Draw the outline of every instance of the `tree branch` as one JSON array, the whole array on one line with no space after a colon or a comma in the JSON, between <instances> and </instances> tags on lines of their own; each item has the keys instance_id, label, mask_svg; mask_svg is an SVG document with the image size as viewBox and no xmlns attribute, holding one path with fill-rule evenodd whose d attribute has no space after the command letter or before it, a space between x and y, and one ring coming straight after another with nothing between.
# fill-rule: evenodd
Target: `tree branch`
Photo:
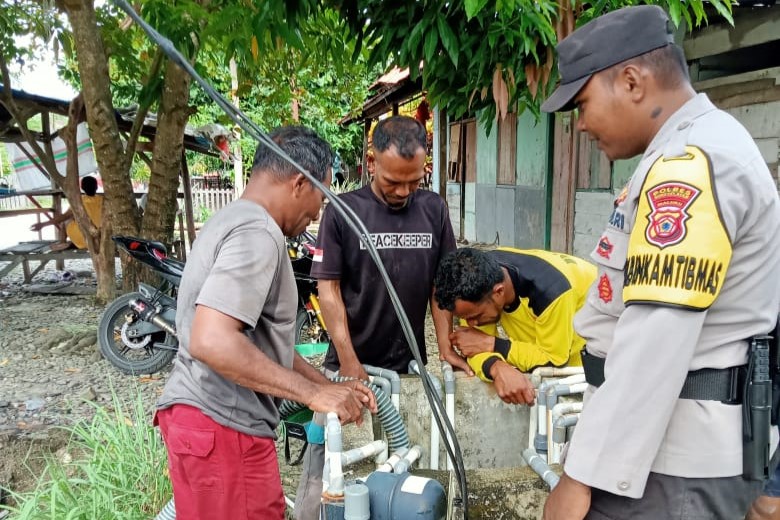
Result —
<instances>
[{"instance_id":1,"label":"tree branch","mask_svg":"<svg viewBox=\"0 0 780 520\"><path fill-rule=\"evenodd\" d=\"M130 171L133 159L136 152L135 148L141 132L145 118L148 113L152 103L152 97L148 96L145 100L140 100L137 112L127 139L127 144L125 152L125 170ZM151 66L146 84L147 87L159 74L164 54L162 50L158 48Z\"/></svg>"},{"instance_id":2,"label":"tree branch","mask_svg":"<svg viewBox=\"0 0 780 520\"><path fill-rule=\"evenodd\" d=\"M9 113L11 117L16 123L19 130L30 147L32 152L28 151L20 142L16 145L27 155L43 174L54 180L55 184L61 188L60 180L53 157L48 155L40 146L27 125L28 118L23 113L15 103L11 86L10 76L4 52L0 47L0 73L2 73L3 83L3 89L0 95L0 101ZM32 154L36 155L39 161L30 155Z\"/></svg>"},{"instance_id":3,"label":"tree branch","mask_svg":"<svg viewBox=\"0 0 780 520\"><path fill-rule=\"evenodd\" d=\"M66 168L65 183L68 187L66 194L72 211L77 224L81 229L88 242L88 248L93 256L99 250L100 230L92 221L85 208L80 195L79 179L80 175L78 163L77 136L77 131L84 105L83 97L80 93L70 102L68 122L60 133L66 147Z\"/></svg>"}]
</instances>

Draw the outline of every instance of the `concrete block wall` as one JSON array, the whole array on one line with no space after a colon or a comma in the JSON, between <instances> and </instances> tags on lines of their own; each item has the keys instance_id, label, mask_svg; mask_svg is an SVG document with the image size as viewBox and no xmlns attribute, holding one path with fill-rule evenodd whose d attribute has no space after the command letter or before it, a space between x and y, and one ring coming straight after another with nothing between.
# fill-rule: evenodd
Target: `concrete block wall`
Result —
<instances>
[{"instance_id":1,"label":"concrete block wall","mask_svg":"<svg viewBox=\"0 0 780 520\"><path fill-rule=\"evenodd\" d=\"M446 190L446 201L453 230L456 239L460 237L460 231L461 198L460 193L461 185L454 183L448 183Z\"/></svg>"},{"instance_id":2,"label":"concrete block wall","mask_svg":"<svg viewBox=\"0 0 780 520\"><path fill-rule=\"evenodd\" d=\"M755 141L774 178L780 192L780 101L775 101L731 108L726 110L743 124Z\"/></svg>"},{"instance_id":3,"label":"concrete block wall","mask_svg":"<svg viewBox=\"0 0 780 520\"><path fill-rule=\"evenodd\" d=\"M525 466L521 453L528 446L530 411L529 406L519 406L504 404L497 395L492 384L487 384L475 377L468 377L462 372L456 372L455 432L459 442L466 469L487 468L507 468ZM428 467L430 462L430 444L431 416L430 407L423 391L421 380L416 376L403 376L401 387L401 414L412 442L423 447L424 452L420 462L420 467ZM440 443L439 468L446 468L446 454L443 438Z\"/></svg>"},{"instance_id":4,"label":"concrete block wall","mask_svg":"<svg viewBox=\"0 0 780 520\"><path fill-rule=\"evenodd\" d=\"M575 207L573 255L587 259L594 248L605 227L613 208L613 202L616 195L611 192L578 191L575 197Z\"/></svg>"},{"instance_id":5,"label":"concrete block wall","mask_svg":"<svg viewBox=\"0 0 780 520\"><path fill-rule=\"evenodd\" d=\"M461 448L466 469L489 468L506 468L526 466L520 454L528 446L530 419L530 407L523 405L507 405L497 396L494 386L462 372L456 372L455 432ZM415 375L402 375L400 402L401 415L411 443L419 445L424 449L418 467L428 468L430 464L431 409L422 387L421 379ZM362 426L349 425L344 427L344 450L365 445L373 440L372 418L367 413ZM446 468L447 458L444 440L440 438L439 469Z\"/></svg>"}]
</instances>

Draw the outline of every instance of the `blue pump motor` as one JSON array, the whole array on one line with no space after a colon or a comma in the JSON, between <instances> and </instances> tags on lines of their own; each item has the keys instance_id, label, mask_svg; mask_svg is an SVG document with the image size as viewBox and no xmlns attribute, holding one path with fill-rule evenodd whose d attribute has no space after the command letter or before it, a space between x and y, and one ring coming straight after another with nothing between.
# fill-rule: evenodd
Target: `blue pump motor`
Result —
<instances>
[{"instance_id":1,"label":"blue pump motor","mask_svg":"<svg viewBox=\"0 0 780 520\"><path fill-rule=\"evenodd\" d=\"M404 473L399 474L382 472L374 472L367 478L365 483L369 490L371 520L443 520L447 517L446 508L446 495L443 486L436 480Z\"/></svg>"}]
</instances>

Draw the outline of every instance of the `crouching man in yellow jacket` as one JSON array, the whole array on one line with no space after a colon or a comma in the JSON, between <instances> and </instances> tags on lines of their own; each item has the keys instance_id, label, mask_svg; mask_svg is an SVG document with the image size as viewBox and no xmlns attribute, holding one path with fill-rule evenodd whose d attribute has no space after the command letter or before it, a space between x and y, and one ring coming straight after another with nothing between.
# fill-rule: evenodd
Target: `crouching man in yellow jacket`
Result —
<instances>
[{"instance_id":1,"label":"crouching man in yellow jacket","mask_svg":"<svg viewBox=\"0 0 780 520\"><path fill-rule=\"evenodd\" d=\"M574 256L540 250L524 250L505 248L489 251L461 248L445 257L440 263L435 281L435 298L441 308L452 312L468 327L458 327L450 336L452 346L468 359L469 365L480 378L494 383L499 397L507 403L532 404L534 400L534 388L523 373L540 366L581 365L580 353L585 342L573 329L573 316L584 303L587 292L596 277L596 267ZM502 327L509 339L498 338L498 323Z\"/></svg>"}]
</instances>

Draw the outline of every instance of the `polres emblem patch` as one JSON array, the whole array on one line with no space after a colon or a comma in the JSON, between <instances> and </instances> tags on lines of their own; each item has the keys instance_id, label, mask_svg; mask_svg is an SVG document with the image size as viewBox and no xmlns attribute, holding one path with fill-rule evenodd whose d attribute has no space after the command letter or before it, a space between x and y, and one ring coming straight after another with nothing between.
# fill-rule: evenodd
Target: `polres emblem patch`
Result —
<instances>
[{"instance_id":1,"label":"polres emblem patch","mask_svg":"<svg viewBox=\"0 0 780 520\"><path fill-rule=\"evenodd\" d=\"M690 217L688 209L701 192L699 189L687 184L679 182L665 182L650 189L646 192L651 212L647 215L648 223L645 233L647 241L661 249L677 244L685 238L686 232L686 222Z\"/></svg>"},{"instance_id":2,"label":"polres emblem patch","mask_svg":"<svg viewBox=\"0 0 780 520\"><path fill-rule=\"evenodd\" d=\"M606 236L602 236L598 242L597 249L597 253L602 257L606 259L610 259L614 247L613 245Z\"/></svg>"}]
</instances>

